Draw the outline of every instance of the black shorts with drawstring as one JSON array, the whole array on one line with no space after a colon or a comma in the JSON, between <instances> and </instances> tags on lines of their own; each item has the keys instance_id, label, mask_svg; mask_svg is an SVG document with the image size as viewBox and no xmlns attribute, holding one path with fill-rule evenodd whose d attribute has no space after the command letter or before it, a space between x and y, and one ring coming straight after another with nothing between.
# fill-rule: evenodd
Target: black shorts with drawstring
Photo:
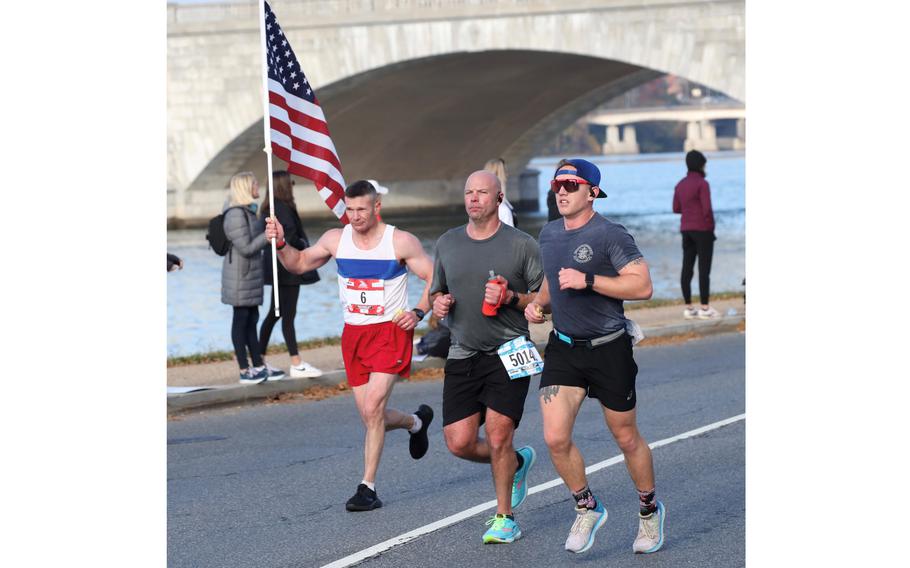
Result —
<instances>
[{"instance_id":1,"label":"black shorts with drawstring","mask_svg":"<svg viewBox=\"0 0 910 568\"><path fill-rule=\"evenodd\" d=\"M443 426L460 421L479 412L481 424L485 421L485 409L489 408L512 419L517 429L523 413L525 400L529 389L530 376L511 380L498 354L488 354L478 353L466 359L450 359L446 361L443 395Z\"/></svg>"},{"instance_id":2,"label":"black shorts with drawstring","mask_svg":"<svg viewBox=\"0 0 910 568\"><path fill-rule=\"evenodd\" d=\"M636 407L636 397L635 384L638 368L633 358L631 337L626 333L608 343L592 348L581 345L572 346L562 341L551 332L545 352L544 365L539 388L557 385L585 388L588 397L598 399L604 407L616 411L629 411Z\"/></svg>"}]
</instances>

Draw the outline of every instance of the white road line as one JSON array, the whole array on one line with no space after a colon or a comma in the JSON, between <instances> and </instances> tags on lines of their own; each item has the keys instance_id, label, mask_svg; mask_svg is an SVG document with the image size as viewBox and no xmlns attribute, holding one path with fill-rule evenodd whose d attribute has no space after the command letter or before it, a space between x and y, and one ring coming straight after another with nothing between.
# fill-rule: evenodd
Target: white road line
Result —
<instances>
[{"instance_id":1,"label":"white road line","mask_svg":"<svg viewBox=\"0 0 910 568\"><path fill-rule=\"evenodd\" d=\"M322 568L343 568L354 565L394 547L408 542L424 535L452 525L497 506L494 499L390 539L323 566ZM711 431L745 419L746 414L740 414L684 433L648 444L653 449L667 445ZM586 475L624 461L623 454L608 459L586 467ZM529 495L563 485L562 478L557 478L529 488Z\"/></svg>"}]
</instances>

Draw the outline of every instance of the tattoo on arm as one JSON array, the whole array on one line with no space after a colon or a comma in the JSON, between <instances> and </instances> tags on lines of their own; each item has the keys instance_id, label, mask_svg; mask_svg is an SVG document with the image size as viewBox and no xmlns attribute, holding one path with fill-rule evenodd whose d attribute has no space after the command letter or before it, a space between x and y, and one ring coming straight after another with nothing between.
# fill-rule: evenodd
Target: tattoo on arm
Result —
<instances>
[{"instance_id":1,"label":"tattoo on arm","mask_svg":"<svg viewBox=\"0 0 910 568\"><path fill-rule=\"evenodd\" d=\"M630 265L631 264L639 265L643 263L644 259L641 257L637 258L637 259L630 261Z\"/></svg>"},{"instance_id":2,"label":"tattoo on arm","mask_svg":"<svg viewBox=\"0 0 910 568\"><path fill-rule=\"evenodd\" d=\"M543 403L549 403L552 399L556 397L560 388L560 385L553 385L551 386L547 386L540 389L540 395L543 399Z\"/></svg>"}]
</instances>

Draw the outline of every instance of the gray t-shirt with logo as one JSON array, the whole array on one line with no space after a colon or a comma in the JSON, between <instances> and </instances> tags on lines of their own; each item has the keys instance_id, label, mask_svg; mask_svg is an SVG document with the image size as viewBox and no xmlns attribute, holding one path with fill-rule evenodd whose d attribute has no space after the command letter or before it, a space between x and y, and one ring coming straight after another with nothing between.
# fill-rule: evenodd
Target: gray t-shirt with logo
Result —
<instances>
[{"instance_id":1,"label":"gray t-shirt with logo","mask_svg":"<svg viewBox=\"0 0 910 568\"><path fill-rule=\"evenodd\" d=\"M445 321L452 333L452 343L448 355L449 359L462 359L472 356L478 352L491 353L504 343L520 336L529 334L527 321L521 309L501 305L496 316L484 316L481 311L486 283L491 270L507 279L509 289L522 294L537 290L544 280L538 244L530 235L503 223L496 233L487 239L475 240L468 236L465 225L447 231L437 240L433 280L430 293L451 293L455 300Z\"/></svg>"},{"instance_id":2,"label":"gray t-shirt with logo","mask_svg":"<svg viewBox=\"0 0 910 568\"><path fill-rule=\"evenodd\" d=\"M569 289L560 291L558 273L563 268L573 268L583 273L607 276L617 276L620 270L633 260L643 257L632 237L623 226L596 213L583 227L566 231L563 218L550 222L543 227L540 234L540 248L550 296L554 327L561 332L577 339L591 339L609 334L624 328L626 324L622 300L605 296L594 291Z\"/></svg>"}]
</instances>

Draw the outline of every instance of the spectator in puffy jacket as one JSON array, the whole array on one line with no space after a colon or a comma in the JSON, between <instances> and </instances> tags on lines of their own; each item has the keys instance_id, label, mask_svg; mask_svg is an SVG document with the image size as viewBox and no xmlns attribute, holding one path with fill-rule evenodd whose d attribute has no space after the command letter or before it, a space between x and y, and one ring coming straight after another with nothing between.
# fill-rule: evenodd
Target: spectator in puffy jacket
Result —
<instances>
[{"instance_id":1,"label":"spectator in puffy jacket","mask_svg":"<svg viewBox=\"0 0 910 568\"><path fill-rule=\"evenodd\" d=\"M258 306L263 303L263 288L262 251L268 244L264 234L264 223L258 221L255 214L259 192L258 182L252 172L241 172L231 177L229 199L224 210L224 232L231 245L228 254L224 256L222 271L221 302L233 306L231 337L240 370L240 383L252 384L283 378L284 374L276 370L272 371L264 365L257 338ZM247 350L253 365L248 364Z\"/></svg>"},{"instance_id":2,"label":"spectator in puffy jacket","mask_svg":"<svg viewBox=\"0 0 910 568\"><path fill-rule=\"evenodd\" d=\"M681 228L683 254L681 276L681 287L684 300L687 305L683 313L685 318L711 319L719 317L719 313L709 305L710 275L715 237L715 225L711 200L710 187L705 178L706 157L700 152L692 149L685 157L688 173L675 187L673 201L673 212L681 214ZM695 310L691 302L691 284L696 256L698 260L699 288L701 307Z\"/></svg>"},{"instance_id":3,"label":"spectator in puffy jacket","mask_svg":"<svg viewBox=\"0 0 910 568\"><path fill-rule=\"evenodd\" d=\"M291 360L290 373L291 378L314 378L322 375L323 371L300 359L294 324L301 284L312 284L320 280L316 270L298 274L291 273L279 262L277 268L278 276L279 318L275 316L275 297L274 292L270 294L271 304L260 329L259 338L260 353L265 354L273 328L280 317L282 323L282 331ZM274 194L275 216L284 228L285 241L293 247L302 251L310 246L298 214L293 193L294 182L287 171L279 170L272 173ZM263 254L263 267L265 284L274 286L273 279L272 253L270 245ZM263 204L260 216L263 220L270 215L268 194Z\"/></svg>"}]
</instances>

